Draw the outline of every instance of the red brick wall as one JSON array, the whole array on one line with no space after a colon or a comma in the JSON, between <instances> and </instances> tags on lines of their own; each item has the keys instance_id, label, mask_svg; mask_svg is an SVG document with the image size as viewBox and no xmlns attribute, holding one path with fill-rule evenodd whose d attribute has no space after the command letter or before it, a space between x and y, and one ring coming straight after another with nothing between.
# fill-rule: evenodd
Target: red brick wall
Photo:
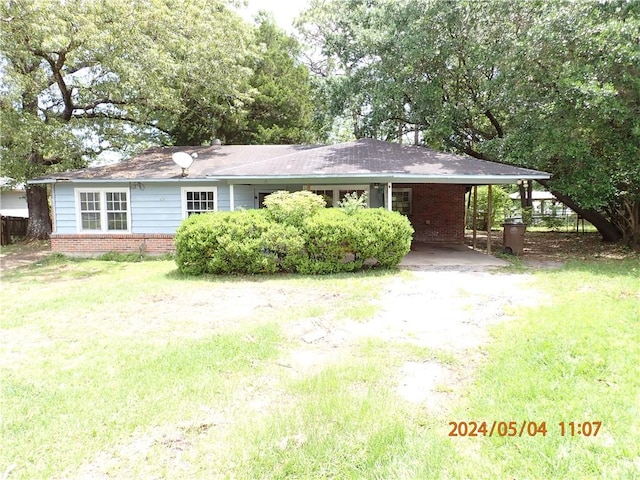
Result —
<instances>
[{"instance_id":1,"label":"red brick wall","mask_svg":"<svg viewBox=\"0 0 640 480\"><path fill-rule=\"evenodd\" d=\"M170 253L175 250L173 239L174 235L164 234L115 234L111 235L101 234L55 234L51 234L51 250L55 252L71 255L97 255L109 252L128 253L141 253L155 255Z\"/></svg>"},{"instance_id":2,"label":"red brick wall","mask_svg":"<svg viewBox=\"0 0 640 480\"><path fill-rule=\"evenodd\" d=\"M415 230L414 241L433 243L462 243L464 239L464 222L465 208L464 201L465 185L439 184L393 184L393 188L412 188L412 213L409 218Z\"/></svg>"}]
</instances>

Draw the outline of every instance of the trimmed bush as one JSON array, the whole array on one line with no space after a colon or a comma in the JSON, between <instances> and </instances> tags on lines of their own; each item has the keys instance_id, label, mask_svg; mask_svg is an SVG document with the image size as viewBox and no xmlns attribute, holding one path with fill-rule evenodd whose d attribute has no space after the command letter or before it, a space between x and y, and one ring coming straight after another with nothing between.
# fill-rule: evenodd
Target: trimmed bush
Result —
<instances>
[{"instance_id":1,"label":"trimmed bush","mask_svg":"<svg viewBox=\"0 0 640 480\"><path fill-rule=\"evenodd\" d=\"M362 269L365 261L375 259L377 266L388 268L396 266L410 248L413 230L408 220L402 215L382 209L353 208L348 215L344 209L323 209L324 200L319 196L306 192L296 192L301 195L277 192L275 199L266 198L267 209L228 212L216 212L191 216L182 223L176 234L176 261L181 272L196 275L205 273L218 274L260 274L281 271L308 274L328 274Z\"/></svg>"},{"instance_id":2,"label":"trimmed bush","mask_svg":"<svg viewBox=\"0 0 640 480\"><path fill-rule=\"evenodd\" d=\"M298 228L288 225L271 222L269 229L262 234L262 240L265 252L274 256L277 265L280 270L287 272L293 272L297 271L297 266L307 258L304 236Z\"/></svg>"},{"instance_id":3,"label":"trimmed bush","mask_svg":"<svg viewBox=\"0 0 640 480\"><path fill-rule=\"evenodd\" d=\"M325 200L320 196L308 191L300 191L291 193L287 191L277 191L267 196L264 201L264 205L267 209L268 213L275 222L297 227L301 227L305 219L310 217L316 212L325 208L326 204Z\"/></svg>"},{"instance_id":4,"label":"trimmed bush","mask_svg":"<svg viewBox=\"0 0 640 480\"><path fill-rule=\"evenodd\" d=\"M362 262L348 260L348 254L352 251L351 246L354 234L352 217L341 210L332 208L320 210L304 221L303 232L308 259L298 266L299 273L314 274L322 273L322 274L352 271L362 267Z\"/></svg>"},{"instance_id":5,"label":"trimmed bush","mask_svg":"<svg viewBox=\"0 0 640 480\"><path fill-rule=\"evenodd\" d=\"M191 274L214 273L212 274L257 273L273 273L277 271L278 260L277 255L266 250L262 236L269 230L271 224L262 211L256 210L233 212L221 212L193 215L183 222L176 233L176 260L181 272Z\"/></svg>"},{"instance_id":6,"label":"trimmed bush","mask_svg":"<svg viewBox=\"0 0 640 480\"><path fill-rule=\"evenodd\" d=\"M396 266L410 250L414 230L408 219L399 213L380 208L374 209L360 209L350 217L353 221L353 233L351 248L356 257L363 260L375 259L381 267L390 268Z\"/></svg>"}]
</instances>

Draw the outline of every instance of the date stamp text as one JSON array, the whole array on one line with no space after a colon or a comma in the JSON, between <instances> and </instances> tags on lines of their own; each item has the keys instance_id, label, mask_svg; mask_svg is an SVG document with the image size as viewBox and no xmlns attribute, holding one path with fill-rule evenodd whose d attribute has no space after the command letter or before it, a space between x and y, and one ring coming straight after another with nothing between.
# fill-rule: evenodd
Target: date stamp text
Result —
<instances>
[{"instance_id":1,"label":"date stamp text","mask_svg":"<svg viewBox=\"0 0 640 480\"><path fill-rule=\"evenodd\" d=\"M449 422L450 430L448 436L453 437L524 437L546 436L553 434L571 437L596 437L602 426L602 421L572 421L568 422L562 421L556 424L549 423L549 428L546 421L500 421L494 420L492 421L453 421Z\"/></svg>"}]
</instances>

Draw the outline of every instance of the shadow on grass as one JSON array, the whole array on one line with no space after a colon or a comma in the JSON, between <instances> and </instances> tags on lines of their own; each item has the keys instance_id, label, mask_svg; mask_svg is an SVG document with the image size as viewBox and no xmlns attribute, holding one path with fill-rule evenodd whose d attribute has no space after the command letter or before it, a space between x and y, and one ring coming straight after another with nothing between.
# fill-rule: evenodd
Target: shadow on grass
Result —
<instances>
[{"instance_id":1,"label":"shadow on grass","mask_svg":"<svg viewBox=\"0 0 640 480\"><path fill-rule=\"evenodd\" d=\"M640 254L635 257L617 260L611 259L596 259L587 261L583 260L572 260L567 262L560 270L565 272L571 271L587 273L591 275L609 277L609 278L620 277L630 277L640 279Z\"/></svg>"},{"instance_id":2,"label":"shadow on grass","mask_svg":"<svg viewBox=\"0 0 640 480\"><path fill-rule=\"evenodd\" d=\"M163 256L142 256L138 254L129 254L109 253L95 257L86 257L68 256L58 253L51 253L34 260L30 263L1 272L0 278L4 281L22 280L31 277L36 278L40 281L47 280L57 280L66 275L72 278L88 278L99 274L110 268L115 264L121 264L164 261L173 259L171 255ZM89 264L93 265L93 268L80 269L71 273L66 268L74 265L80 267Z\"/></svg>"},{"instance_id":3,"label":"shadow on grass","mask_svg":"<svg viewBox=\"0 0 640 480\"><path fill-rule=\"evenodd\" d=\"M502 272L509 273L530 273L543 272L548 273L573 271L608 277L628 276L640 278L640 254L620 259L604 258L595 257L589 260L581 259L572 259L568 258L564 263L560 262L548 262L551 266L541 266L535 263L531 264L528 263L528 258L511 255L503 253L495 253L494 256L503 260L507 261L510 265L494 270L498 273Z\"/></svg>"},{"instance_id":4,"label":"shadow on grass","mask_svg":"<svg viewBox=\"0 0 640 480\"><path fill-rule=\"evenodd\" d=\"M166 274L167 279L189 282L197 282L208 281L214 283L240 283L244 282L265 283L273 281L289 280L308 281L318 281L345 280L367 278L382 278L395 275L402 270L398 269L367 269L354 272L347 272L330 274L307 275L292 273L258 274L252 275L243 274L235 275L217 275L211 274L193 275L182 273L177 268Z\"/></svg>"}]
</instances>

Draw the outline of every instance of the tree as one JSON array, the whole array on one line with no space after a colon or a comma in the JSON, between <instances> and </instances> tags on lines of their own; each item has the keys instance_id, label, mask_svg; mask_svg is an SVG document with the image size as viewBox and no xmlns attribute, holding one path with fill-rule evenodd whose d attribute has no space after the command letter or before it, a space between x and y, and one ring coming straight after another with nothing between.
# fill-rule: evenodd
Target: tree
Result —
<instances>
[{"instance_id":1,"label":"tree","mask_svg":"<svg viewBox=\"0 0 640 480\"><path fill-rule=\"evenodd\" d=\"M356 135L398 140L410 130L420 142L485 159L545 170L555 174L547 184L560 198L594 224L606 240L623 239L637 248L640 242L640 178L639 145L640 51L637 40L640 29L640 4L623 0L604 2L512 2L500 0L444 2L429 0L394 1L386 0L315 1L303 17L303 33L318 44L335 69L328 74L334 114L355 118Z\"/></svg>"},{"instance_id":2,"label":"tree","mask_svg":"<svg viewBox=\"0 0 640 480\"><path fill-rule=\"evenodd\" d=\"M245 86L251 72L245 65L250 39L248 28L237 15L229 11L222 0L149 0L138 2L119 0L88 2L81 0L44 0L37 2L22 0L6 0L0 8L0 75L5 86L0 92L2 173L22 181L53 172L82 166L104 150L115 150L126 156L151 143L170 143L171 134L187 115L192 114L191 106L217 104L219 116L232 115L247 95ZM28 238L46 238L51 230L46 191L41 185L31 185L26 189L29 214Z\"/></svg>"},{"instance_id":3,"label":"tree","mask_svg":"<svg viewBox=\"0 0 640 480\"><path fill-rule=\"evenodd\" d=\"M298 61L300 47L297 41L276 26L272 18L261 12L257 18L257 24L253 29L249 47L245 56L238 60L249 73L242 87L243 95L227 96L210 89L208 85L191 86L182 93L185 107L167 132L175 143L181 145L200 145L208 143L217 138L227 144L277 144L308 143L319 139L319 130L313 123L314 97L308 69Z\"/></svg>"},{"instance_id":4,"label":"tree","mask_svg":"<svg viewBox=\"0 0 640 480\"><path fill-rule=\"evenodd\" d=\"M249 83L254 92L252 101L248 103L246 117L240 128L227 128L225 137L228 143L254 144L286 144L309 143L318 139L318 133L313 124L314 100L312 87L308 68L299 62L300 46L296 40L278 27L270 16L263 12L258 16L255 31L255 42L259 53L252 60L250 66L253 72Z\"/></svg>"},{"instance_id":5,"label":"tree","mask_svg":"<svg viewBox=\"0 0 640 480\"><path fill-rule=\"evenodd\" d=\"M615 240L621 237L626 244L634 248L640 248L640 120L640 46L637 41L640 30L640 5L636 2L612 1L607 3L585 2L544 4L541 13L515 47L513 72L526 65L527 78L511 78L508 83L513 102L528 106L527 111L520 109L509 118L509 135L489 148L499 150L507 161L518 162L555 173L553 179L543 183L564 202L594 224L606 239Z\"/></svg>"}]
</instances>

